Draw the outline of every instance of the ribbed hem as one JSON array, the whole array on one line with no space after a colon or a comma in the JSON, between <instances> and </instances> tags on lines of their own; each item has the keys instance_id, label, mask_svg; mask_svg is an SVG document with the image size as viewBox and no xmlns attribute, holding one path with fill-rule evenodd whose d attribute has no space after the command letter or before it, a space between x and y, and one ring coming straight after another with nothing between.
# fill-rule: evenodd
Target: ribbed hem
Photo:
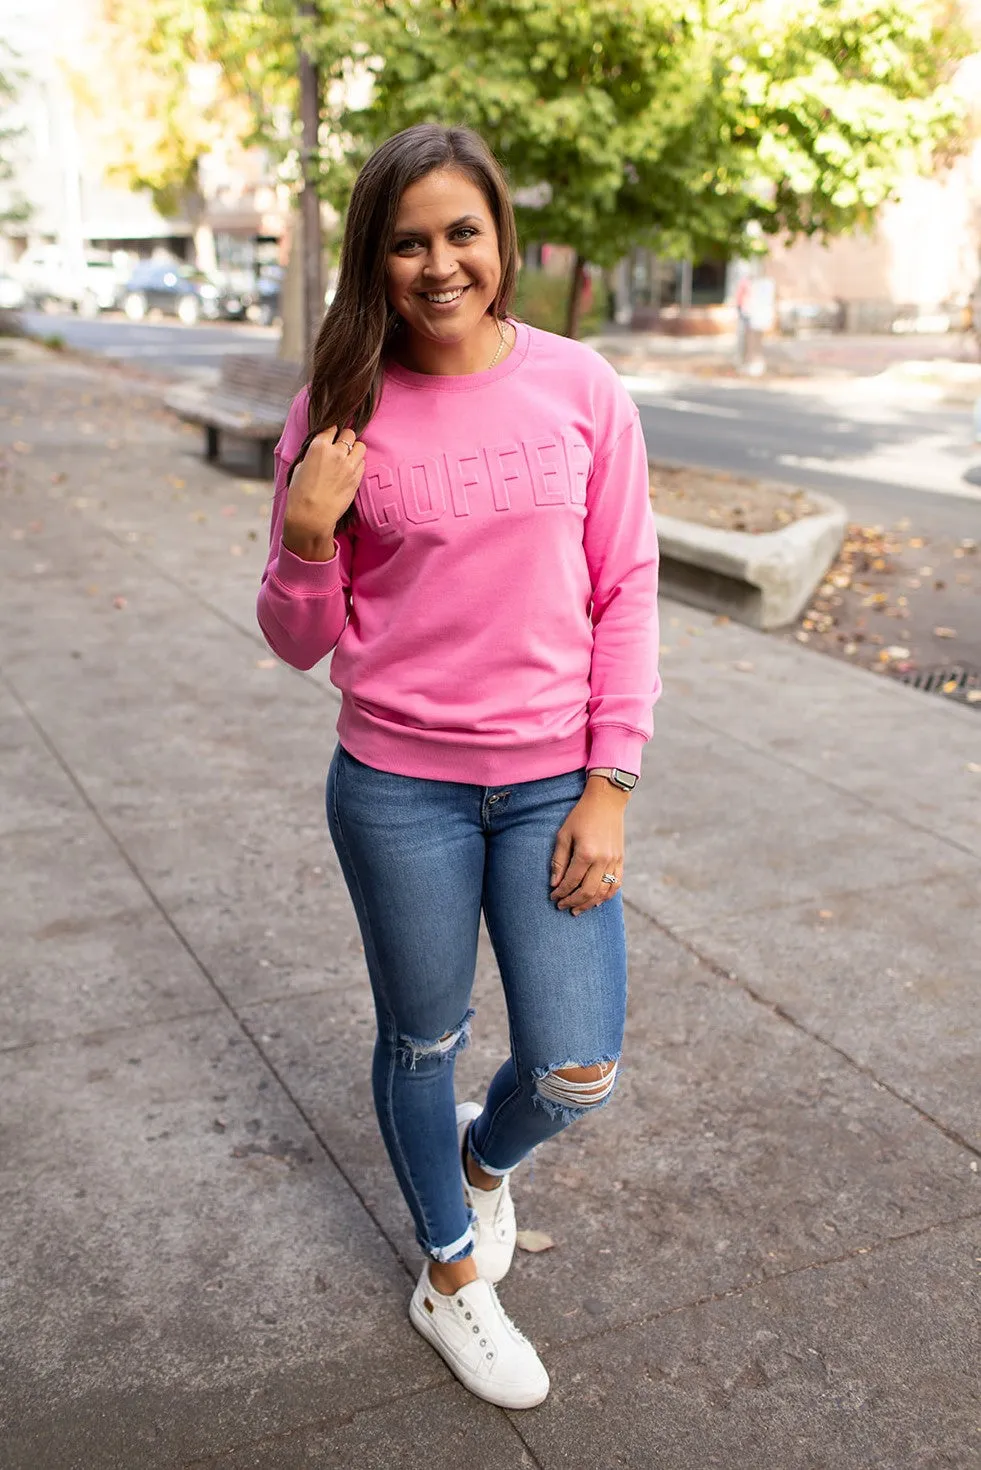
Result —
<instances>
[{"instance_id":1,"label":"ribbed hem","mask_svg":"<svg viewBox=\"0 0 981 1470\"><path fill-rule=\"evenodd\" d=\"M358 708L345 694L337 725L338 740L355 759L375 769L406 776L488 786L545 779L585 768L589 747L589 732L586 726L569 737L483 749L472 739L465 743L438 741L423 731L384 726Z\"/></svg>"},{"instance_id":2,"label":"ribbed hem","mask_svg":"<svg viewBox=\"0 0 981 1470\"><path fill-rule=\"evenodd\" d=\"M335 556L329 561L307 561L297 556L281 544L270 576L288 592L311 596L325 596L341 589L340 570L340 556L335 546Z\"/></svg>"},{"instance_id":3,"label":"ribbed hem","mask_svg":"<svg viewBox=\"0 0 981 1470\"><path fill-rule=\"evenodd\" d=\"M634 775L640 776L643 749L646 742L645 737L627 727L603 724L592 728L588 764L592 766L618 768Z\"/></svg>"}]
</instances>

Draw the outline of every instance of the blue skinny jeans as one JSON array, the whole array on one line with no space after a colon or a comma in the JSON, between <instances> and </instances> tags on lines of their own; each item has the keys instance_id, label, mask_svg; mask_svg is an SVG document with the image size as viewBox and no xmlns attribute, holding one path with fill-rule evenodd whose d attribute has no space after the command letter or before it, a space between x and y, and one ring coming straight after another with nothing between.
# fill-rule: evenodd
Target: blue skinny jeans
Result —
<instances>
[{"instance_id":1,"label":"blue skinny jeans","mask_svg":"<svg viewBox=\"0 0 981 1470\"><path fill-rule=\"evenodd\" d=\"M372 1073L374 1099L383 1138L424 1252L440 1262L461 1259L473 1249L472 1219L464 1198L455 1116L454 1057L468 1040L480 916L483 912L503 982L509 1021L510 1053L491 1081L481 1114L470 1127L470 1150L489 1174L505 1175L539 1144L606 1100L615 1084L615 1066L600 1088L556 1076L563 1070L619 1061L626 1007L626 953L621 895L575 918L550 900L550 863L558 830L584 791L586 771L494 788L398 775L367 767L338 745L328 774L326 796L329 829L359 922L379 1024Z\"/></svg>"}]
</instances>

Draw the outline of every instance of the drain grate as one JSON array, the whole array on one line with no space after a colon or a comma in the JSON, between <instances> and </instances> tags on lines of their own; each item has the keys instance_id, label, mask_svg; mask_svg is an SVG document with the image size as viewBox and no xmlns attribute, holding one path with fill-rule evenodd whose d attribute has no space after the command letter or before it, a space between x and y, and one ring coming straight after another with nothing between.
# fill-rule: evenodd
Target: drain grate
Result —
<instances>
[{"instance_id":1,"label":"drain grate","mask_svg":"<svg viewBox=\"0 0 981 1470\"><path fill-rule=\"evenodd\" d=\"M981 701L967 697L976 691L981 692L981 672L958 667L950 668L942 667L928 670L911 671L900 676L901 682L909 686L981 707Z\"/></svg>"}]
</instances>

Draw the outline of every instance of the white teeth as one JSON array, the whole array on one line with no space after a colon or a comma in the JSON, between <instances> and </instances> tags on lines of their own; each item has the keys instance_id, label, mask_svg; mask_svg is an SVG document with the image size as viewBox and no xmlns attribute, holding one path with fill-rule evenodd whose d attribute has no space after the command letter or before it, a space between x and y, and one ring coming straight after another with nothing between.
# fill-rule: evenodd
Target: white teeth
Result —
<instances>
[{"instance_id":1,"label":"white teeth","mask_svg":"<svg viewBox=\"0 0 981 1470\"><path fill-rule=\"evenodd\" d=\"M449 303L459 298L463 293L466 288L460 288L452 292L432 293L425 293L427 300L436 303Z\"/></svg>"}]
</instances>

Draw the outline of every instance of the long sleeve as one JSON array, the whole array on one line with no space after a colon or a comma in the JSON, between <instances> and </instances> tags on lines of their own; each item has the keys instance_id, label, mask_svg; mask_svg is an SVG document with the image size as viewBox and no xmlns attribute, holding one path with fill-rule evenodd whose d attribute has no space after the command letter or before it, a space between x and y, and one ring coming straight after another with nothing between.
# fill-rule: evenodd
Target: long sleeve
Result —
<instances>
[{"instance_id":1,"label":"long sleeve","mask_svg":"<svg viewBox=\"0 0 981 1470\"><path fill-rule=\"evenodd\" d=\"M592 589L593 650L590 672L589 726L590 730L590 765L617 767L639 775L643 747L653 732L652 708L659 696L657 586L658 550L649 490L648 457L639 418L634 408L631 420L603 459L594 465L588 484L584 545Z\"/></svg>"},{"instance_id":2,"label":"long sleeve","mask_svg":"<svg viewBox=\"0 0 981 1470\"><path fill-rule=\"evenodd\" d=\"M305 434L306 392L293 403L284 433L275 451L275 489L270 529L270 549L257 600L257 618L265 638L275 653L291 666L304 670L312 668L335 647L344 629L350 609L350 578L351 546L349 538L341 532L335 536L337 551L330 562L306 562L285 548L281 539L286 507L288 468Z\"/></svg>"}]
</instances>

